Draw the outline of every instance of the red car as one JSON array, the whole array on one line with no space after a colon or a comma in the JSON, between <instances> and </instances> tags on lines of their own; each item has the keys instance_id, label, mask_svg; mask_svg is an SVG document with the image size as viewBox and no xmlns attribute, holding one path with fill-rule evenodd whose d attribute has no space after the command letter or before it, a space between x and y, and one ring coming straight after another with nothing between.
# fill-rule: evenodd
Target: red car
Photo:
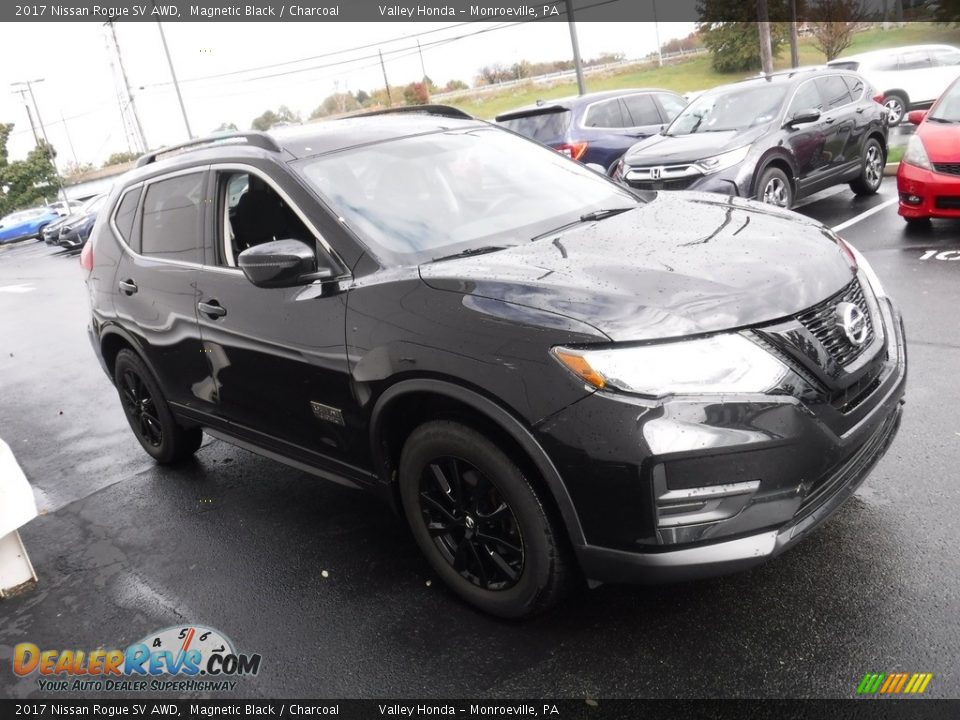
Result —
<instances>
[{"instance_id":1,"label":"red car","mask_svg":"<svg viewBox=\"0 0 960 720\"><path fill-rule=\"evenodd\" d=\"M911 225L928 223L930 218L960 218L960 80L954 82L928 111L915 111L908 114L909 122L919 126L909 143L898 169L899 213Z\"/></svg>"}]
</instances>

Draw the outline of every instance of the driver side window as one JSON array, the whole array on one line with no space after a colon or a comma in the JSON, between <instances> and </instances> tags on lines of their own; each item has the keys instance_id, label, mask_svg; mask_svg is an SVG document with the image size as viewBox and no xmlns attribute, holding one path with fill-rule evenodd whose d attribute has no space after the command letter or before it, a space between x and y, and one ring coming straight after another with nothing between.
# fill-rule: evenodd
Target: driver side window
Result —
<instances>
[{"instance_id":1,"label":"driver side window","mask_svg":"<svg viewBox=\"0 0 960 720\"><path fill-rule=\"evenodd\" d=\"M276 240L289 239L300 240L315 248L315 238L296 213L268 183L256 174L243 171L225 171L218 173L218 223L217 264L228 267L237 267L237 259L240 253L251 247Z\"/></svg>"},{"instance_id":2,"label":"driver side window","mask_svg":"<svg viewBox=\"0 0 960 720\"><path fill-rule=\"evenodd\" d=\"M822 110L822 101L814 81L810 80L800 85L791 103L786 118L791 118L801 111L815 109Z\"/></svg>"}]
</instances>

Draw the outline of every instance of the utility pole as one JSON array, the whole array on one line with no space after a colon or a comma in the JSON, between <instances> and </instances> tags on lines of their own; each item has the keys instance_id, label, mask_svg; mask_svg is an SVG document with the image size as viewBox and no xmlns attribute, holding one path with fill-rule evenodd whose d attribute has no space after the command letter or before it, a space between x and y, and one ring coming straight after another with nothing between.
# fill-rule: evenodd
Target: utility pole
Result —
<instances>
[{"instance_id":1,"label":"utility pole","mask_svg":"<svg viewBox=\"0 0 960 720\"><path fill-rule=\"evenodd\" d=\"M764 74L770 74L773 70L773 64L768 6L767 0L757 0L758 25L762 70Z\"/></svg>"},{"instance_id":2,"label":"utility pole","mask_svg":"<svg viewBox=\"0 0 960 720\"><path fill-rule=\"evenodd\" d=\"M45 150L49 161L53 168L60 195L65 204L65 208L69 211L69 206L60 175L53 154L53 150L45 130L33 90L33 84L43 82L43 78L25 81L14 83L14 86L21 85L25 85L31 100L44 143Z\"/></svg>"},{"instance_id":3,"label":"utility pole","mask_svg":"<svg viewBox=\"0 0 960 720\"><path fill-rule=\"evenodd\" d=\"M571 42L579 95L586 95L586 89L583 72L575 23L572 0L565 0L568 19L569 30L571 38Z\"/></svg>"},{"instance_id":4,"label":"utility pole","mask_svg":"<svg viewBox=\"0 0 960 720\"><path fill-rule=\"evenodd\" d=\"M392 106L392 100L389 83L387 77L384 60L383 59L382 52L378 48L378 53L383 74L384 80L388 101L388 106Z\"/></svg>"},{"instance_id":5,"label":"utility pole","mask_svg":"<svg viewBox=\"0 0 960 720\"><path fill-rule=\"evenodd\" d=\"M64 132L67 138L73 158L75 165L79 167L79 163L77 155L74 147L62 109L61 110L60 114L61 116L61 122L63 126Z\"/></svg>"},{"instance_id":6,"label":"utility pole","mask_svg":"<svg viewBox=\"0 0 960 720\"><path fill-rule=\"evenodd\" d=\"M657 48L658 64L659 68L663 66L662 46L660 40L656 6L656 0L653 0L652 4L653 10L655 37Z\"/></svg>"},{"instance_id":7,"label":"utility pole","mask_svg":"<svg viewBox=\"0 0 960 720\"><path fill-rule=\"evenodd\" d=\"M36 147L40 144L35 125L32 112L29 104L26 98L26 89L14 90L21 95L27 114Z\"/></svg>"},{"instance_id":8,"label":"utility pole","mask_svg":"<svg viewBox=\"0 0 960 720\"><path fill-rule=\"evenodd\" d=\"M117 40L114 24L111 20L106 23L110 30L115 50L118 58L118 62L122 78L126 91L127 96L133 116L137 134L141 144L143 152L147 152L148 147L144 132L136 108L135 101L130 86L123 62L119 44Z\"/></svg>"},{"instance_id":9,"label":"utility pole","mask_svg":"<svg viewBox=\"0 0 960 720\"><path fill-rule=\"evenodd\" d=\"M430 90L427 76L421 46L418 38L417 43L418 51L421 64L422 76L422 80L427 97L428 103L430 98Z\"/></svg>"},{"instance_id":10,"label":"utility pole","mask_svg":"<svg viewBox=\"0 0 960 720\"><path fill-rule=\"evenodd\" d=\"M789 29L790 33L789 37L791 57L791 67L796 69L799 65L798 36L797 23L797 10L796 6L797 0L789 0L789 12L790 16Z\"/></svg>"},{"instance_id":11,"label":"utility pole","mask_svg":"<svg viewBox=\"0 0 960 720\"><path fill-rule=\"evenodd\" d=\"M157 24L173 83L187 132L188 138L192 140L194 136L191 130L187 114L178 81L163 29L162 24L158 18ZM156 7L155 2L151 1L155 9Z\"/></svg>"}]
</instances>

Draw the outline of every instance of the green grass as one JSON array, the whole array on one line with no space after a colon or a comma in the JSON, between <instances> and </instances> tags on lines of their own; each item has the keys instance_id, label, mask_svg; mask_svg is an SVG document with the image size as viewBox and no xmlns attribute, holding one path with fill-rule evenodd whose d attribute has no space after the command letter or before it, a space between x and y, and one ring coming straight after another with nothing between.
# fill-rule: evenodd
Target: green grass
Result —
<instances>
[{"instance_id":1,"label":"green grass","mask_svg":"<svg viewBox=\"0 0 960 720\"><path fill-rule=\"evenodd\" d=\"M905 146L897 146L889 149L886 162L889 164L892 163L899 163L905 151Z\"/></svg>"},{"instance_id":2,"label":"green grass","mask_svg":"<svg viewBox=\"0 0 960 720\"><path fill-rule=\"evenodd\" d=\"M630 67L620 72L586 77L588 92L635 87L656 87L669 89L680 93L701 90L742 79L756 73L721 74L712 70L710 54L703 54L685 61L672 63L660 69L654 64ZM543 99L547 100L577 94L576 82L566 82L547 87L530 84L508 88L501 92L482 95L470 95L444 102L457 106L478 117L489 119L502 112ZM943 43L960 45L960 28L926 23L911 23L903 28L892 28L886 31L877 28L856 34L853 44L845 51L844 55L897 46L924 43ZM802 65L825 63L825 56L814 47L810 38L800 38L800 61ZM785 46L780 58L774 64L779 69L789 67L789 48Z\"/></svg>"}]
</instances>

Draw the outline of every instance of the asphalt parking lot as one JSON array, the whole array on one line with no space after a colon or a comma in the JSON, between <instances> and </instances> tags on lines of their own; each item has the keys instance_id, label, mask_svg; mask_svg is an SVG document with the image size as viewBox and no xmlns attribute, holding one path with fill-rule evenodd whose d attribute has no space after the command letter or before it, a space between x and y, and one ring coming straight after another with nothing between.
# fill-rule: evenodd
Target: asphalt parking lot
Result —
<instances>
[{"instance_id":1,"label":"asphalt parking lot","mask_svg":"<svg viewBox=\"0 0 960 720\"><path fill-rule=\"evenodd\" d=\"M960 360L960 224L936 220L929 231L909 233L896 213L894 180L887 178L878 197L856 200L846 187L825 192L799 210L835 228L865 254L904 314L911 363L906 412L898 439L855 496L813 536L773 562L748 573L689 584L649 588L604 586L584 592L553 613L522 624L499 621L472 611L436 582L402 523L374 499L208 438L193 463L178 469L159 468L149 461L129 432L114 390L96 362L85 335L87 305L78 259L31 241L0 248L0 435L10 444L37 492L42 515L21 531L41 580L32 593L0 603L0 695L19 698L42 697L34 678L17 680L9 670L14 644L27 641L48 648L123 647L157 629L197 622L223 630L241 650L263 655L261 674L243 681L240 697L851 697L865 672L932 672L927 697L960 696L960 516L960 420L957 413Z\"/></svg>"}]
</instances>

